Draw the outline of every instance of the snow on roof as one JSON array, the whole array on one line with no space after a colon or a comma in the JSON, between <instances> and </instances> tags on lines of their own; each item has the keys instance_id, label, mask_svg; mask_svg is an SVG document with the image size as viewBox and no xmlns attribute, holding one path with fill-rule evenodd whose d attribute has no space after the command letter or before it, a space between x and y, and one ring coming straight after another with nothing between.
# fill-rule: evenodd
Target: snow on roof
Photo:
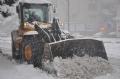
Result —
<instances>
[{"instance_id":1,"label":"snow on roof","mask_svg":"<svg viewBox=\"0 0 120 79\"><path fill-rule=\"evenodd\" d=\"M103 32L99 32L95 34L93 35L99 35L103 34Z\"/></svg>"},{"instance_id":2,"label":"snow on roof","mask_svg":"<svg viewBox=\"0 0 120 79\"><path fill-rule=\"evenodd\" d=\"M47 0L21 0L21 2L32 3L46 3L50 4L52 3Z\"/></svg>"},{"instance_id":3,"label":"snow on roof","mask_svg":"<svg viewBox=\"0 0 120 79\"><path fill-rule=\"evenodd\" d=\"M115 35L117 33L115 32L111 32L107 35Z\"/></svg>"}]
</instances>

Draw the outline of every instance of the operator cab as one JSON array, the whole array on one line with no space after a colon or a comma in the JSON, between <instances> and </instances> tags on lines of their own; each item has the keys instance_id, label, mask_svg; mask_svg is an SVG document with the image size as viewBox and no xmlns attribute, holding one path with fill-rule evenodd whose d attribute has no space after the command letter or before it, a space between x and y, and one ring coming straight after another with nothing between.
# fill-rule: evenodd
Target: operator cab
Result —
<instances>
[{"instance_id":1,"label":"operator cab","mask_svg":"<svg viewBox=\"0 0 120 79\"><path fill-rule=\"evenodd\" d=\"M18 6L16 8L17 14L18 12L19 16L20 21L19 19L21 26L24 26L24 23L30 22L30 23L35 21L44 23L48 23L49 22L50 14L50 8L51 4L49 3L32 3L20 2Z\"/></svg>"},{"instance_id":2,"label":"operator cab","mask_svg":"<svg viewBox=\"0 0 120 79\"><path fill-rule=\"evenodd\" d=\"M23 14L22 12L23 16L23 21L26 22L33 22L34 21L43 22L47 23L49 18L49 13L48 15L49 11L48 13L49 9L48 11L48 5L46 4L26 4L22 6L23 8Z\"/></svg>"}]
</instances>

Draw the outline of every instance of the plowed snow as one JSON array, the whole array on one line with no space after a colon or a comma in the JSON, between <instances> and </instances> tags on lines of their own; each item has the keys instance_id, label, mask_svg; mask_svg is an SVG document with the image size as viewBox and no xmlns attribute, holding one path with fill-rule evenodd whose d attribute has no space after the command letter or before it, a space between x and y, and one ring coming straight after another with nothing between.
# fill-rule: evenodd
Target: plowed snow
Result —
<instances>
[{"instance_id":1,"label":"plowed snow","mask_svg":"<svg viewBox=\"0 0 120 79\"><path fill-rule=\"evenodd\" d=\"M64 59L57 57L55 58L52 64L52 65L49 69L51 70L51 67L55 67L54 68L55 72L56 70L56 75L60 78L67 79L65 78L72 79L89 79L98 76L105 75L105 74L113 72L113 69L110 65L108 61L99 57L91 57L87 56L83 57L74 56L71 60L71 58ZM47 69L48 69L48 65L50 64L45 64L47 65Z\"/></svg>"}]
</instances>

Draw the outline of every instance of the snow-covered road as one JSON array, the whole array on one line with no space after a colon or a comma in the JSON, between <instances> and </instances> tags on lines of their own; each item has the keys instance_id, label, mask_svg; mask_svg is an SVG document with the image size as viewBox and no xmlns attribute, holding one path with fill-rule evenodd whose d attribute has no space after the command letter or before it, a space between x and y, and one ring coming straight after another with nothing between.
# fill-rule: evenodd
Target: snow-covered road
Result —
<instances>
[{"instance_id":1,"label":"snow-covered road","mask_svg":"<svg viewBox=\"0 0 120 79\"><path fill-rule=\"evenodd\" d=\"M25 63L21 64L17 63L12 59L11 59L10 55L11 56L11 47L10 43L11 44L9 41L11 40L7 38L8 41L5 40L7 39L4 39L0 40L0 47L2 47L3 51L4 54L8 54L8 56L4 56L0 54L0 79L58 79L58 78L53 76L53 75L47 73L47 72L37 68L35 68L31 65L29 65ZM119 77L120 71L120 38L114 38L108 39L104 38L100 38L97 40L103 40L107 54L109 58L109 61L111 65L114 69L115 70L114 73L108 74L100 77L96 77L93 79L120 79L120 75Z\"/></svg>"},{"instance_id":2,"label":"snow-covered road","mask_svg":"<svg viewBox=\"0 0 120 79\"><path fill-rule=\"evenodd\" d=\"M0 55L0 79L56 79L56 77L54 77L51 75L40 69L36 68L33 67L33 65L29 65L25 63L21 64L17 63L8 56L4 56ZM120 60L120 59L117 59L109 57L110 64L111 64L116 71L115 72L111 74L107 74L107 75L95 78L93 79L120 79L120 74L119 76L120 72L120 63L118 63Z\"/></svg>"},{"instance_id":3,"label":"snow-covered road","mask_svg":"<svg viewBox=\"0 0 120 79\"><path fill-rule=\"evenodd\" d=\"M40 70L42 69L34 68L33 65L29 65L25 63L23 64L19 64L14 61L15 60L10 61L10 57L8 56L4 56L4 58L1 54L0 57L0 79L53 79L53 77L45 72L45 71Z\"/></svg>"}]
</instances>

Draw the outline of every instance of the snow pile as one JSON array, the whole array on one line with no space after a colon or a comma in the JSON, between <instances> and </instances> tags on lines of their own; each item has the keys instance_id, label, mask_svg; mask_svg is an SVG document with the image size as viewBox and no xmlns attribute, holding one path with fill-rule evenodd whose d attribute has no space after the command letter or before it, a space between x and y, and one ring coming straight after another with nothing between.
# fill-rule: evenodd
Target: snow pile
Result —
<instances>
[{"instance_id":1,"label":"snow pile","mask_svg":"<svg viewBox=\"0 0 120 79\"><path fill-rule=\"evenodd\" d=\"M110 57L120 59L120 38L96 38L96 40L104 41L103 42L105 47L106 53L107 51L107 56Z\"/></svg>"},{"instance_id":2,"label":"snow pile","mask_svg":"<svg viewBox=\"0 0 120 79\"><path fill-rule=\"evenodd\" d=\"M53 62L57 76L60 78L76 79L91 79L91 78L107 74L108 73L114 72L113 71L113 69L110 65L108 61L103 59L99 57L91 57L87 56L83 57L74 56L71 60L71 58L65 59L61 59L63 58L56 57Z\"/></svg>"},{"instance_id":3,"label":"snow pile","mask_svg":"<svg viewBox=\"0 0 120 79\"><path fill-rule=\"evenodd\" d=\"M15 9L16 5L16 4L11 7L9 7L9 14L10 12L11 16L5 18L1 15L0 14L1 19L0 19L2 22L1 23L1 27L0 25L1 29L2 30L3 30L8 34L10 35L12 30L17 29L19 25L18 16L18 14L17 14ZM3 6L5 7L1 9L4 9L5 12L8 8L6 7L8 6ZM5 10L5 8L6 8L6 9Z\"/></svg>"},{"instance_id":4,"label":"snow pile","mask_svg":"<svg viewBox=\"0 0 120 79\"><path fill-rule=\"evenodd\" d=\"M39 33L36 31L30 31L23 34L26 35L34 35Z\"/></svg>"},{"instance_id":5,"label":"snow pile","mask_svg":"<svg viewBox=\"0 0 120 79\"><path fill-rule=\"evenodd\" d=\"M10 9L9 5L4 4L4 5L1 6L1 10L2 12L6 12Z\"/></svg>"}]
</instances>

